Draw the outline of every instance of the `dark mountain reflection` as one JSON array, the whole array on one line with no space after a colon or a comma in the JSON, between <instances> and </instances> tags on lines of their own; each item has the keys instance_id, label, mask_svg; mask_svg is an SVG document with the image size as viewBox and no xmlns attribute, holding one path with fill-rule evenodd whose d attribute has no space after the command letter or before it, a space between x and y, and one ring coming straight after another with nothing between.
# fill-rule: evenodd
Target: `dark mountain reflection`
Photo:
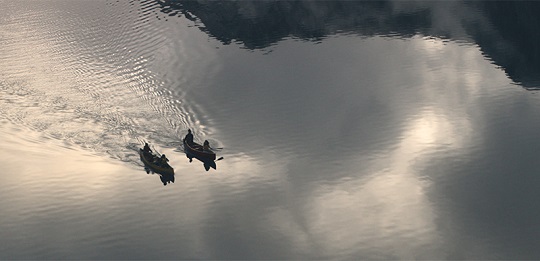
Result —
<instances>
[{"instance_id":1,"label":"dark mountain reflection","mask_svg":"<svg viewBox=\"0 0 540 261\"><path fill-rule=\"evenodd\" d=\"M538 43L540 35L536 30L540 22L537 15L540 11L540 2L516 1L433 2L377 1L186 1L160 0L161 11L171 16L182 15L198 24L200 29L225 44L240 43L248 49L266 48L288 37L292 37L316 42L335 34L354 34L362 36L379 35L397 37L410 37L416 35L429 36L478 44L486 57L502 68L513 81L527 89L534 90L540 88L540 49Z\"/></svg>"},{"instance_id":2,"label":"dark mountain reflection","mask_svg":"<svg viewBox=\"0 0 540 261\"><path fill-rule=\"evenodd\" d=\"M163 12L170 14L182 14L192 21L198 22L201 29L225 44L239 42L249 49L265 48L287 37L296 37L301 39L317 41L334 34L341 33L354 33L367 36L376 35L394 35L411 36L428 29L430 24L429 9L420 9L410 13L394 14L392 2L383 1L242 1L160 1Z\"/></svg>"},{"instance_id":3,"label":"dark mountain reflection","mask_svg":"<svg viewBox=\"0 0 540 261\"><path fill-rule=\"evenodd\" d=\"M509 77L515 82L520 84L527 89L536 89L540 88L540 48L538 44L540 41L540 34L537 29L540 25L540 19L538 15L540 12L540 2L536 1L492 1L476 3L483 9L490 22L501 37L510 48L502 49L499 41L492 41L480 33L475 35L475 39L487 56L493 59L496 64L504 68Z\"/></svg>"}]
</instances>

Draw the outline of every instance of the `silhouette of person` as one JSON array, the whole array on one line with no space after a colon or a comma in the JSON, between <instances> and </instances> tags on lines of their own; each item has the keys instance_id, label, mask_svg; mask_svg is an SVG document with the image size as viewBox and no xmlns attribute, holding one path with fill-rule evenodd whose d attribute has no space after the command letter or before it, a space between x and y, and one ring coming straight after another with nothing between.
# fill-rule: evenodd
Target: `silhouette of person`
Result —
<instances>
[{"instance_id":1,"label":"silhouette of person","mask_svg":"<svg viewBox=\"0 0 540 261\"><path fill-rule=\"evenodd\" d=\"M188 129L188 134L185 136L184 141L189 144L193 144L193 135L190 129Z\"/></svg>"},{"instance_id":2,"label":"silhouette of person","mask_svg":"<svg viewBox=\"0 0 540 261\"><path fill-rule=\"evenodd\" d=\"M143 152L148 153L152 152L151 151L150 147L149 147L148 143L145 142L144 149L143 147Z\"/></svg>"},{"instance_id":3,"label":"silhouette of person","mask_svg":"<svg viewBox=\"0 0 540 261\"><path fill-rule=\"evenodd\" d=\"M168 165L167 162L170 161L166 158L165 154L162 154L161 158L160 158L159 162L162 166L166 166Z\"/></svg>"}]
</instances>

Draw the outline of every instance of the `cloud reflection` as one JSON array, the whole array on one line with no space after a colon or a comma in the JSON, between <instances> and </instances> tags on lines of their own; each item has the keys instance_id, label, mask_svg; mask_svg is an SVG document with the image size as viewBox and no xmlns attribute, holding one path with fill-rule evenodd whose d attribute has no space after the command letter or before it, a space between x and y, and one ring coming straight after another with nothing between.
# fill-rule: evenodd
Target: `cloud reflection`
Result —
<instances>
[{"instance_id":1,"label":"cloud reflection","mask_svg":"<svg viewBox=\"0 0 540 261\"><path fill-rule=\"evenodd\" d=\"M319 241L320 254L337 251L345 258L349 256L363 256L363 258L403 259L438 258L442 257L438 251L442 243L435 220L437 215L428 196L431 183L430 178L420 175L422 163L430 158L424 153L433 153L438 146L458 146L466 140L448 140L447 138L467 137L467 133L459 132L450 122L428 110L422 110L422 114L417 115L417 119L412 119L401 136L399 145L383 159L387 167L365 178L348 180L320 187L313 192L313 199L309 204L307 216L309 229ZM386 256L380 256L379 249L386 249Z\"/></svg>"},{"instance_id":2,"label":"cloud reflection","mask_svg":"<svg viewBox=\"0 0 540 261\"><path fill-rule=\"evenodd\" d=\"M422 84L411 93L401 93L385 96L389 99L414 100L412 104L394 103L395 108L392 112L405 116L392 118L403 121L401 131L386 138L398 140L394 145L388 147L387 153L367 162L363 155L356 162L356 167L347 166L344 170L359 169L358 175L351 174L315 187L306 198L306 206L301 209L303 219L296 221L295 212L285 208L275 208L270 215L270 220L280 233L285 233L299 249L317 249L315 256L323 256L327 253L339 253L340 257L384 258L391 259L446 258L449 253L443 250L447 239L441 237L440 219L438 202L433 198L433 179L447 173L428 168L434 160L443 160L447 155L466 154L482 140L474 130L478 128L469 110L481 96L484 82L479 79L479 75L496 75L497 81L504 81L504 76L483 59L478 49L467 47L434 39L426 40L418 38L409 42L424 60L415 60L410 70L429 73L419 74L416 81ZM380 124L376 120L372 126ZM387 256L380 256L383 251Z\"/></svg>"}]
</instances>

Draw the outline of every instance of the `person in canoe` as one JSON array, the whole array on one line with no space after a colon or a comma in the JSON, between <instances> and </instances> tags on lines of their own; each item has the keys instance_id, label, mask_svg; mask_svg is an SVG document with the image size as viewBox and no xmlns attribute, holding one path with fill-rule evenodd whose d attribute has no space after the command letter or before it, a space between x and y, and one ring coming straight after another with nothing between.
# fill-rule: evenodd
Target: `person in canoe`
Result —
<instances>
[{"instance_id":1,"label":"person in canoe","mask_svg":"<svg viewBox=\"0 0 540 261\"><path fill-rule=\"evenodd\" d=\"M145 142L145 144L143 150L143 154L146 156L152 156L152 152L148 144L148 143Z\"/></svg>"},{"instance_id":2,"label":"person in canoe","mask_svg":"<svg viewBox=\"0 0 540 261\"><path fill-rule=\"evenodd\" d=\"M203 151L211 151L210 148L208 140L205 140L203 144Z\"/></svg>"},{"instance_id":3,"label":"person in canoe","mask_svg":"<svg viewBox=\"0 0 540 261\"><path fill-rule=\"evenodd\" d=\"M188 133L185 137L184 140L186 143L191 145L192 143L193 145L193 135L190 129L188 129Z\"/></svg>"},{"instance_id":4,"label":"person in canoe","mask_svg":"<svg viewBox=\"0 0 540 261\"><path fill-rule=\"evenodd\" d=\"M170 161L166 158L165 154L162 154L162 155L159 161L162 166L166 166L169 164L166 162Z\"/></svg>"}]
</instances>

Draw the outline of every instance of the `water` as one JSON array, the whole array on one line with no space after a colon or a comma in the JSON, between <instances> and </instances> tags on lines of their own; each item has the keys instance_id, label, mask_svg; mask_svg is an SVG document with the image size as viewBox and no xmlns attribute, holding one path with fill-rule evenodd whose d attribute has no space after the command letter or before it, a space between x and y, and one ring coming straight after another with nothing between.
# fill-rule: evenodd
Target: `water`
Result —
<instances>
[{"instance_id":1,"label":"water","mask_svg":"<svg viewBox=\"0 0 540 261\"><path fill-rule=\"evenodd\" d=\"M0 156L2 165L0 195L0 259L532 259L540 258L536 242L540 234L537 223L540 213L536 152L540 147L536 131L540 125L539 65L537 2L422 2L226 1L222 2L164 1L4 1L0 15ZM175 182L164 185L159 174L146 173L137 152L145 140L167 156L175 170ZM190 163L181 146L181 139L191 127L198 142L208 139L222 159L208 172L197 159Z\"/></svg>"}]
</instances>

